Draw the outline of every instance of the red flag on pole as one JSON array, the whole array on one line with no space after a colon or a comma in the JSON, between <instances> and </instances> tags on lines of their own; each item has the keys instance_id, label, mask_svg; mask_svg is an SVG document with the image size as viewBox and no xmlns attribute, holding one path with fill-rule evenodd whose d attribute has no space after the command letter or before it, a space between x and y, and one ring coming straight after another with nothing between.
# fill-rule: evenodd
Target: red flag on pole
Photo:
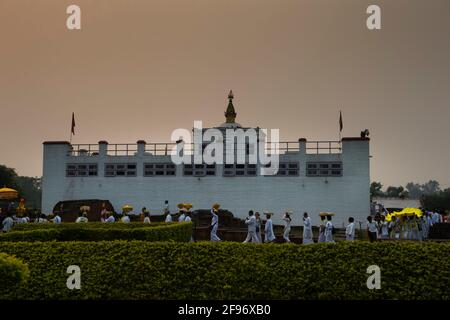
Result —
<instances>
[{"instance_id":1,"label":"red flag on pole","mask_svg":"<svg viewBox=\"0 0 450 320\"><path fill-rule=\"evenodd\" d=\"M342 113L340 110L339 124L340 128L340 132L342 132L343 128L343 126Z\"/></svg>"},{"instance_id":2,"label":"red flag on pole","mask_svg":"<svg viewBox=\"0 0 450 320\"><path fill-rule=\"evenodd\" d=\"M74 113L72 113L72 119L71 130L71 134L75 135L75 120Z\"/></svg>"}]
</instances>

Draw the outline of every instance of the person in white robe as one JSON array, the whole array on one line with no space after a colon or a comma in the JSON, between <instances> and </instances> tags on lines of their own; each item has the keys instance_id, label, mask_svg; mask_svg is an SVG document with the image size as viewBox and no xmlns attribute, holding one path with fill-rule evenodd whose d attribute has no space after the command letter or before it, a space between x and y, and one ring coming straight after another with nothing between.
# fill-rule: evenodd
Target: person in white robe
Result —
<instances>
[{"instance_id":1,"label":"person in white robe","mask_svg":"<svg viewBox=\"0 0 450 320\"><path fill-rule=\"evenodd\" d=\"M422 234L422 239L425 240L428 238L429 225L428 224L427 213L425 212L420 219Z\"/></svg>"},{"instance_id":2,"label":"person in white robe","mask_svg":"<svg viewBox=\"0 0 450 320\"><path fill-rule=\"evenodd\" d=\"M331 220L332 219L331 215L327 215L327 221L325 227L325 242L329 243L333 243L335 242L333 238L333 226Z\"/></svg>"},{"instance_id":3,"label":"person in white robe","mask_svg":"<svg viewBox=\"0 0 450 320\"><path fill-rule=\"evenodd\" d=\"M29 218L26 216L25 216L21 218L21 223L28 223L29 222Z\"/></svg>"},{"instance_id":4,"label":"person in white robe","mask_svg":"<svg viewBox=\"0 0 450 320\"><path fill-rule=\"evenodd\" d=\"M401 239L402 224L402 220L397 216L394 221L392 228L393 228L394 235L394 239L399 240Z\"/></svg>"},{"instance_id":5,"label":"person in white robe","mask_svg":"<svg viewBox=\"0 0 450 320\"><path fill-rule=\"evenodd\" d=\"M386 240L384 239L389 239L389 224L386 220L385 214L381 216L380 227L380 238Z\"/></svg>"},{"instance_id":6,"label":"person in white robe","mask_svg":"<svg viewBox=\"0 0 450 320\"><path fill-rule=\"evenodd\" d=\"M13 222L14 220L15 224L18 224L27 223L27 221L25 217L13 217Z\"/></svg>"},{"instance_id":7,"label":"person in white robe","mask_svg":"<svg viewBox=\"0 0 450 320\"><path fill-rule=\"evenodd\" d=\"M171 212L166 212L166 216L165 221L167 223L172 222L172 217L170 213Z\"/></svg>"},{"instance_id":8,"label":"person in white robe","mask_svg":"<svg viewBox=\"0 0 450 320\"><path fill-rule=\"evenodd\" d=\"M80 214L78 218L77 218L75 222L78 223L87 223L88 221L87 214L85 213L81 213L80 211Z\"/></svg>"},{"instance_id":9,"label":"person in white robe","mask_svg":"<svg viewBox=\"0 0 450 320\"><path fill-rule=\"evenodd\" d=\"M105 221L105 223L113 223L115 222L115 218L113 214L113 213L110 212L106 215L108 216Z\"/></svg>"},{"instance_id":10,"label":"person in white robe","mask_svg":"<svg viewBox=\"0 0 450 320\"><path fill-rule=\"evenodd\" d=\"M345 231L346 236L346 240L348 241L352 241L354 240L355 232L354 218L353 217L349 217L348 221L349 223L346 227L346 233Z\"/></svg>"},{"instance_id":11,"label":"person in white robe","mask_svg":"<svg viewBox=\"0 0 450 320\"><path fill-rule=\"evenodd\" d=\"M130 220L130 216L129 218L128 214L124 214L122 218L120 220L121 223L129 223L131 222Z\"/></svg>"},{"instance_id":12,"label":"person in white robe","mask_svg":"<svg viewBox=\"0 0 450 320\"><path fill-rule=\"evenodd\" d=\"M303 217L303 244L309 244L314 243L313 239L312 226L311 220L307 212L304 212Z\"/></svg>"},{"instance_id":13,"label":"person in white robe","mask_svg":"<svg viewBox=\"0 0 450 320\"><path fill-rule=\"evenodd\" d=\"M186 211L186 209L185 208L181 208L180 210L180 214L178 218L178 222L184 222L186 217L185 213Z\"/></svg>"},{"instance_id":14,"label":"person in white robe","mask_svg":"<svg viewBox=\"0 0 450 320\"><path fill-rule=\"evenodd\" d=\"M210 237L211 241L221 241L221 240L217 235L218 226L219 222L218 213L218 209L214 208L212 209L211 210L212 217L211 226L211 230Z\"/></svg>"},{"instance_id":15,"label":"person in white robe","mask_svg":"<svg viewBox=\"0 0 450 320\"><path fill-rule=\"evenodd\" d=\"M150 216L150 214L147 210L144 214L144 218L143 222L144 224L148 224L151 223Z\"/></svg>"},{"instance_id":16,"label":"person in white robe","mask_svg":"<svg viewBox=\"0 0 450 320\"><path fill-rule=\"evenodd\" d=\"M261 231L262 233L261 226L262 225L261 220L260 214L259 212L255 212L255 218L256 226L255 224L256 230L256 237L258 238L258 242L261 243L262 243L262 238Z\"/></svg>"},{"instance_id":17,"label":"person in white robe","mask_svg":"<svg viewBox=\"0 0 450 320\"><path fill-rule=\"evenodd\" d=\"M259 240L256 235L256 219L252 210L250 210L248 214L248 216L245 221L246 226L247 224L248 231L246 239L242 242L245 243L252 242L257 243L260 241Z\"/></svg>"},{"instance_id":18,"label":"person in white robe","mask_svg":"<svg viewBox=\"0 0 450 320\"><path fill-rule=\"evenodd\" d=\"M12 218L10 213L8 213L6 218L3 220L2 225L2 231L5 232L9 232L12 228L14 224L14 222L13 218Z\"/></svg>"},{"instance_id":19,"label":"person in white robe","mask_svg":"<svg viewBox=\"0 0 450 320\"><path fill-rule=\"evenodd\" d=\"M291 220L292 222L291 216L290 218L291 212L289 211L287 211L283 217L284 218L282 218L285 224L284 228L283 237L284 240L289 243L290 242L289 236L291 228Z\"/></svg>"},{"instance_id":20,"label":"person in white robe","mask_svg":"<svg viewBox=\"0 0 450 320\"><path fill-rule=\"evenodd\" d=\"M165 200L165 205L164 203L163 211L165 214L170 213L169 204L168 200Z\"/></svg>"},{"instance_id":21,"label":"person in white robe","mask_svg":"<svg viewBox=\"0 0 450 320\"><path fill-rule=\"evenodd\" d=\"M41 223L43 224L48 223L47 217L46 215L42 213L42 214L39 215L38 218L35 219L35 223Z\"/></svg>"},{"instance_id":22,"label":"person in white robe","mask_svg":"<svg viewBox=\"0 0 450 320\"><path fill-rule=\"evenodd\" d=\"M430 212L427 212L427 223L429 227L429 228L433 226L433 221L432 214L434 213Z\"/></svg>"},{"instance_id":23,"label":"person in white robe","mask_svg":"<svg viewBox=\"0 0 450 320\"><path fill-rule=\"evenodd\" d=\"M265 243L269 243L275 240L275 237L273 229L273 224L271 219L272 213L266 212L265 215L266 215L265 230L264 234L265 236Z\"/></svg>"},{"instance_id":24,"label":"person in white robe","mask_svg":"<svg viewBox=\"0 0 450 320\"><path fill-rule=\"evenodd\" d=\"M326 220L326 216L320 215L319 235L318 239L318 243L326 242L325 241L325 230Z\"/></svg>"},{"instance_id":25,"label":"person in white robe","mask_svg":"<svg viewBox=\"0 0 450 320\"><path fill-rule=\"evenodd\" d=\"M57 212L56 214L52 220L53 223L56 224L60 224L61 222L61 218L58 214Z\"/></svg>"}]
</instances>

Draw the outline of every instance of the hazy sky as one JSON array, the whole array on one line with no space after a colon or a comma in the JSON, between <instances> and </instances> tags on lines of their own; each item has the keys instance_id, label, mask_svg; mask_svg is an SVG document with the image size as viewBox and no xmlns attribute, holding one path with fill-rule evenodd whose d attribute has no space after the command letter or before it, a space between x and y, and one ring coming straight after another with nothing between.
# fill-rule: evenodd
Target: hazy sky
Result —
<instances>
[{"instance_id":1,"label":"hazy sky","mask_svg":"<svg viewBox=\"0 0 450 320\"><path fill-rule=\"evenodd\" d=\"M368 128L371 134L371 178L389 186L435 179L450 187L450 35L450 0L409 1L313 0L97 0L93 1L75 0L0 0L0 162L14 168L22 175L40 175L42 171L42 142L48 140L68 140L72 110L76 115L76 133L73 143L93 143L104 140L114 143L135 142L141 138L149 142L168 142L173 128L192 128L194 120L203 120L207 127L222 123L229 89L233 89L238 122L246 126L281 129L281 140L336 140L338 136L338 113L342 109L344 124L343 136L358 136L361 129ZM82 12L82 30L70 31L66 29L66 7L70 4L80 5ZM382 30L369 32L366 26L368 4L379 4L382 10Z\"/></svg>"}]
</instances>

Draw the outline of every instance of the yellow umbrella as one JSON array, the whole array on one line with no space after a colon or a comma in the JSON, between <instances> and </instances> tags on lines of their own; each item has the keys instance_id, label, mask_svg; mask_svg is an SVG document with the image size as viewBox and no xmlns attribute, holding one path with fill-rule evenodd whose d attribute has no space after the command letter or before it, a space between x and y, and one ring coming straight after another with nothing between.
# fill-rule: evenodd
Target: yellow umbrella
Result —
<instances>
[{"instance_id":1,"label":"yellow umbrella","mask_svg":"<svg viewBox=\"0 0 450 320\"><path fill-rule=\"evenodd\" d=\"M321 216L334 216L335 214L336 213L328 212L321 212L320 211L319 216L323 217Z\"/></svg>"},{"instance_id":2,"label":"yellow umbrella","mask_svg":"<svg viewBox=\"0 0 450 320\"><path fill-rule=\"evenodd\" d=\"M0 199L16 199L18 196L18 191L10 188L5 188L7 187L0 189Z\"/></svg>"},{"instance_id":3,"label":"yellow umbrella","mask_svg":"<svg viewBox=\"0 0 450 320\"><path fill-rule=\"evenodd\" d=\"M130 205L124 205L122 208L122 210L128 212L133 210L133 207Z\"/></svg>"},{"instance_id":4,"label":"yellow umbrella","mask_svg":"<svg viewBox=\"0 0 450 320\"><path fill-rule=\"evenodd\" d=\"M391 216L399 216L397 217L406 216L414 216L421 217L423 214L422 210L417 208L405 208L400 211L398 211L391 213Z\"/></svg>"},{"instance_id":5,"label":"yellow umbrella","mask_svg":"<svg viewBox=\"0 0 450 320\"><path fill-rule=\"evenodd\" d=\"M80 211L85 212L89 212L90 210L90 206L85 205L80 207Z\"/></svg>"}]
</instances>

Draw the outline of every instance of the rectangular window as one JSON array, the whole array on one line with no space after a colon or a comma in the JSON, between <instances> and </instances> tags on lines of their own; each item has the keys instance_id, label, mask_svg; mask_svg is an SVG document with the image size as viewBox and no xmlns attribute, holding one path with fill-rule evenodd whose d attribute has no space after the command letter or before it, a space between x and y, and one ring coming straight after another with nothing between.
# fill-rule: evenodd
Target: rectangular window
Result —
<instances>
[{"instance_id":1,"label":"rectangular window","mask_svg":"<svg viewBox=\"0 0 450 320\"><path fill-rule=\"evenodd\" d=\"M224 167L223 172L223 176L229 177L236 176L255 176L257 175L256 164L225 164Z\"/></svg>"},{"instance_id":2,"label":"rectangular window","mask_svg":"<svg viewBox=\"0 0 450 320\"><path fill-rule=\"evenodd\" d=\"M311 177L316 176L324 177L333 176L337 177L343 175L342 162L318 162L316 163L307 163L306 168L306 175Z\"/></svg>"},{"instance_id":3,"label":"rectangular window","mask_svg":"<svg viewBox=\"0 0 450 320\"><path fill-rule=\"evenodd\" d=\"M122 163L118 164L105 164L105 177L117 177L115 176L124 177L135 177L137 173L137 166L135 163L131 163L125 164Z\"/></svg>"},{"instance_id":4,"label":"rectangular window","mask_svg":"<svg viewBox=\"0 0 450 320\"><path fill-rule=\"evenodd\" d=\"M297 162L280 162L278 167L278 171L276 175L266 175L269 176L298 176L299 174L299 163ZM270 168L270 164L268 164L264 166L267 168Z\"/></svg>"},{"instance_id":5,"label":"rectangular window","mask_svg":"<svg viewBox=\"0 0 450 320\"><path fill-rule=\"evenodd\" d=\"M154 163L156 164L145 163L144 166L144 176L148 177L157 176L175 176L176 174L176 168L175 164L171 163Z\"/></svg>"},{"instance_id":6,"label":"rectangular window","mask_svg":"<svg viewBox=\"0 0 450 320\"><path fill-rule=\"evenodd\" d=\"M207 176L215 176L216 174L216 165L214 164L210 165L206 164L193 164L195 165L189 164L184 164L183 167L183 175L186 176L194 176L198 177Z\"/></svg>"},{"instance_id":7,"label":"rectangular window","mask_svg":"<svg viewBox=\"0 0 450 320\"><path fill-rule=\"evenodd\" d=\"M66 169L66 176L69 177L90 177L97 176L98 174L98 165L96 164L67 164Z\"/></svg>"}]
</instances>

